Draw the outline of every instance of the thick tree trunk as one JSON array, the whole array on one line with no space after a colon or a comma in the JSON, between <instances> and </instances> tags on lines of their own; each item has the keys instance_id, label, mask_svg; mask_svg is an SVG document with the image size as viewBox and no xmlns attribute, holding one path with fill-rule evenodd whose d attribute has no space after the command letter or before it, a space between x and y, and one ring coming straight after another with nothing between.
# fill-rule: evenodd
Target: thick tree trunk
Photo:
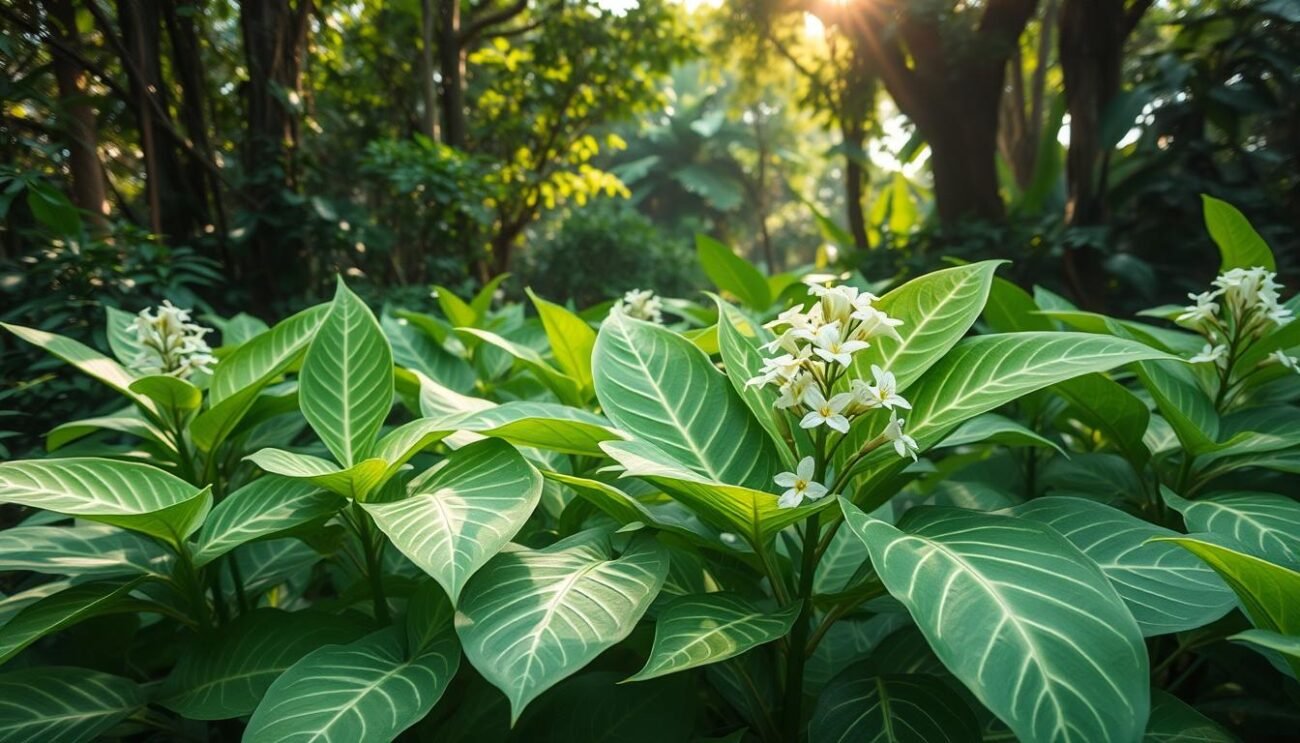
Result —
<instances>
[{"instance_id":1,"label":"thick tree trunk","mask_svg":"<svg viewBox=\"0 0 1300 743\"><path fill-rule=\"evenodd\" d=\"M98 140L94 108L87 99L86 71L67 55L55 52L51 56L60 98L59 121L67 136L73 203L86 213L92 233L101 234L107 230L108 205L105 176L98 154ZM78 50L81 45L72 0L53 0L46 3L49 16L52 21L51 36L60 40L68 49Z\"/></svg>"},{"instance_id":2,"label":"thick tree trunk","mask_svg":"<svg viewBox=\"0 0 1300 743\"><path fill-rule=\"evenodd\" d=\"M465 60L460 37L461 33L460 0L438 0L438 53L441 78L442 106L444 143L459 149L465 149L467 145L467 128L465 116L464 85Z\"/></svg>"},{"instance_id":3,"label":"thick tree trunk","mask_svg":"<svg viewBox=\"0 0 1300 743\"><path fill-rule=\"evenodd\" d=\"M848 156L845 163L845 185L846 217L849 230L854 242L854 249L861 254L870 248L867 231L864 185L866 173L857 157Z\"/></svg>"},{"instance_id":4,"label":"thick tree trunk","mask_svg":"<svg viewBox=\"0 0 1300 743\"><path fill-rule=\"evenodd\" d=\"M179 109L180 120L196 151L184 156L188 189L194 200L195 218L203 220L205 232L210 228L219 235L225 235L226 229L220 184L215 175L209 172L200 158L213 159L207 127L207 93L199 39L194 20L199 8L195 0L181 0L165 4L164 17L171 45L172 68L181 88L181 99ZM212 224L212 213L217 215L217 225Z\"/></svg>"}]
</instances>

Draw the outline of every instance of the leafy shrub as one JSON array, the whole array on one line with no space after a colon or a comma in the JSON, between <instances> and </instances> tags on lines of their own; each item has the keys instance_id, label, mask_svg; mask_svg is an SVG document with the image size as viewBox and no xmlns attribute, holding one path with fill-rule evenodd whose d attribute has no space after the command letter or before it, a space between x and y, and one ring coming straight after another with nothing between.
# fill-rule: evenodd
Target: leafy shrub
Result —
<instances>
[{"instance_id":1,"label":"leafy shrub","mask_svg":"<svg viewBox=\"0 0 1300 743\"><path fill-rule=\"evenodd\" d=\"M766 276L715 242L700 240L699 258L722 294L715 304L677 303L678 327L654 323L654 297L629 297L597 325L532 293L533 320L517 304L492 309L493 285L467 300L440 288L437 314L398 310L379 318L340 281L334 298L267 328L247 316L224 322L224 347L209 375L198 328L173 308L143 318L109 315L110 357L61 336L12 325L9 330L114 389L125 403L115 414L56 426L46 441L53 457L0 463L0 501L25 509L26 520L0 534L0 558L12 595L0 602L0 737L13 740L243 733L243 740L390 740L403 733L435 740L845 740L862 738L1075 740L1232 739L1224 724L1251 735L1293 709L1300 633L1300 506L1293 497L1298 452L1295 298L1282 302L1267 246L1230 206L1209 201L1209 225L1224 257L1219 279L1189 307L1152 310L1175 327L1081 312L1045 291L1033 296L995 276L998 260L962 265L918 277L877 297L857 286Z\"/></svg>"}]
</instances>

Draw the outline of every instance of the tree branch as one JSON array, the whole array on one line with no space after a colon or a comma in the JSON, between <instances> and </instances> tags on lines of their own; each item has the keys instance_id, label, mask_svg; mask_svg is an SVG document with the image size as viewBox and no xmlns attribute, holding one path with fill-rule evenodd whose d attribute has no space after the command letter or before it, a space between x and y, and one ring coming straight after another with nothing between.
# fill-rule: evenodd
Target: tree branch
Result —
<instances>
[{"instance_id":1,"label":"tree branch","mask_svg":"<svg viewBox=\"0 0 1300 743\"><path fill-rule=\"evenodd\" d=\"M1123 38L1127 38L1133 32L1143 16L1153 4L1155 0L1135 0L1124 12Z\"/></svg>"},{"instance_id":2,"label":"tree branch","mask_svg":"<svg viewBox=\"0 0 1300 743\"><path fill-rule=\"evenodd\" d=\"M490 27L504 23L517 16L527 8L528 0L517 0L511 4L473 19L462 29L458 39L459 44L463 47L474 41ZM455 2L459 0L449 0Z\"/></svg>"}]
</instances>

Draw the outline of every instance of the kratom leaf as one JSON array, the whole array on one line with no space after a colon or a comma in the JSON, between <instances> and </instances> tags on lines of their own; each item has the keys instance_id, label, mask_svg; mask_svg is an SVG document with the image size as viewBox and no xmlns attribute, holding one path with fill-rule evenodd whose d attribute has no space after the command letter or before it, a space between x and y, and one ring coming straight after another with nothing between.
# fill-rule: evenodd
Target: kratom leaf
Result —
<instances>
[{"instance_id":1,"label":"kratom leaf","mask_svg":"<svg viewBox=\"0 0 1300 743\"><path fill-rule=\"evenodd\" d=\"M340 278L330 311L309 345L299 377L301 410L313 429L341 465L348 468L369 457L377 434L392 406L394 390L392 352L374 316L366 305L344 285Z\"/></svg>"},{"instance_id":2,"label":"kratom leaf","mask_svg":"<svg viewBox=\"0 0 1300 743\"><path fill-rule=\"evenodd\" d=\"M1300 569L1300 503L1288 497L1267 493L1241 492L1216 493L1190 502L1165 488L1163 495L1165 502L1172 508L1182 514L1189 532L1205 532L1230 539L1249 553L1276 563Z\"/></svg>"},{"instance_id":3,"label":"kratom leaf","mask_svg":"<svg viewBox=\"0 0 1300 743\"><path fill-rule=\"evenodd\" d=\"M196 565L201 566L244 543L276 535L296 527L329 517L346 505L346 500L309 482L270 475L258 479L232 493L211 511L198 536L198 545L193 557Z\"/></svg>"},{"instance_id":4,"label":"kratom leaf","mask_svg":"<svg viewBox=\"0 0 1300 743\"><path fill-rule=\"evenodd\" d=\"M396 502L362 504L375 522L401 552L441 584L453 601L457 600L467 580L512 539L535 509L542 494L542 476L510 444L490 439L463 448L451 454L444 465L413 482L409 496Z\"/></svg>"},{"instance_id":5,"label":"kratom leaf","mask_svg":"<svg viewBox=\"0 0 1300 743\"><path fill-rule=\"evenodd\" d=\"M361 623L344 617L315 611L289 612L268 608L258 608L237 618L212 637L196 638L159 689L160 704L190 719L215 720L246 716L255 710L266 691L277 678L306 654L328 645L352 642L365 632Z\"/></svg>"},{"instance_id":6,"label":"kratom leaf","mask_svg":"<svg viewBox=\"0 0 1300 743\"><path fill-rule=\"evenodd\" d=\"M1101 571L1065 539L1045 526L1009 517L938 508L910 511L901 529L867 515L841 499L847 525L865 542L879 576L891 593L905 605L942 663L1021 739L1064 741L1137 740L1145 728L1149 708L1147 655L1138 626Z\"/></svg>"},{"instance_id":7,"label":"kratom leaf","mask_svg":"<svg viewBox=\"0 0 1300 743\"><path fill-rule=\"evenodd\" d=\"M511 699L512 720L517 720L524 707L539 694L587 664L601 652L627 636L658 593L668 571L668 552L653 539L637 537L620 556L613 555L608 532L596 530L576 534L541 550L512 550L497 555L471 580L460 603L456 624L466 655L478 671Z\"/></svg>"},{"instance_id":8,"label":"kratom leaf","mask_svg":"<svg viewBox=\"0 0 1300 743\"><path fill-rule=\"evenodd\" d=\"M650 443L695 472L713 481L752 488L770 487L778 460L772 442L725 378L712 365L707 356L677 334L660 326L636 320L616 311L609 316L598 335L594 362L596 394L606 415L624 432Z\"/></svg>"},{"instance_id":9,"label":"kratom leaf","mask_svg":"<svg viewBox=\"0 0 1300 743\"><path fill-rule=\"evenodd\" d=\"M1227 639L1247 644L1247 645L1282 655L1292 664L1300 664L1300 635L1284 635L1280 633L1266 630L1252 629L1232 635Z\"/></svg>"},{"instance_id":10,"label":"kratom leaf","mask_svg":"<svg viewBox=\"0 0 1300 743\"><path fill-rule=\"evenodd\" d=\"M307 654L275 680L250 719L242 740L251 743L302 740L345 743L355 741L390 741L424 717L443 694L460 664L460 651L449 621L434 643L409 657L400 634L391 626L347 645L330 645Z\"/></svg>"},{"instance_id":11,"label":"kratom leaf","mask_svg":"<svg viewBox=\"0 0 1300 743\"><path fill-rule=\"evenodd\" d=\"M251 388L266 384L282 373L301 357L330 310L330 304L322 304L304 310L278 323L268 331L259 335L243 344L233 353L220 361L214 370L209 390L210 402L215 406Z\"/></svg>"},{"instance_id":12,"label":"kratom leaf","mask_svg":"<svg viewBox=\"0 0 1300 743\"><path fill-rule=\"evenodd\" d=\"M534 294L530 288L525 290L536 308L549 342L556 362L566 375L576 380L586 396L593 391L592 356L597 334L583 319L561 306L547 301Z\"/></svg>"},{"instance_id":13,"label":"kratom leaf","mask_svg":"<svg viewBox=\"0 0 1300 743\"><path fill-rule=\"evenodd\" d=\"M730 293L754 310L765 311L772 303L772 297L766 277L753 265L733 252L729 247L714 239L702 234L696 234L697 255L706 275L721 290Z\"/></svg>"},{"instance_id":14,"label":"kratom leaf","mask_svg":"<svg viewBox=\"0 0 1300 743\"><path fill-rule=\"evenodd\" d=\"M942 440L937 446L942 447L953 447L979 443L996 443L1008 446L1029 446L1053 449L1064 454L1058 445L1020 424L1006 417L991 413L986 413L968 420Z\"/></svg>"},{"instance_id":15,"label":"kratom leaf","mask_svg":"<svg viewBox=\"0 0 1300 743\"><path fill-rule=\"evenodd\" d=\"M421 373L455 390L464 391L472 388L475 380L473 370L464 360L450 353L428 335L415 327L406 319L385 315L380 319L381 327L392 348L395 364Z\"/></svg>"},{"instance_id":16,"label":"kratom leaf","mask_svg":"<svg viewBox=\"0 0 1300 743\"><path fill-rule=\"evenodd\" d=\"M99 431L109 431L130 435L154 444L168 451L175 451L175 445L164 436L163 432L152 423L143 418L132 406L107 416L90 418L64 423L52 429L46 436L46 451L53 452L72 442Z\"/></svg>"},{"instance_id":17,"label":"kratom leaf","mask_svg":"<svg viewBox=\"0 0 1300 743\"><path fill-rule=\"evenodd\" d=\"M480 315L475 309L450 290L442 286L435 285L435 297L449 323L454 327L473 327L477 325Z\"/></svg>"},{"instance_id":18,"label":"kratom leaf","mask_svg":"<svg viewBox=\"0 0 1300 743\"><path fill-rule=\"evenodd\" d=\"M105 305L106 318L105 329L108 342L113 354L121 364L129 368L143 352L144 348L131 326L137 318L136 314L124 311L110 305Z\"/></svg>"},{"instance_id":19,"label":"kratom leaf","mask_svg":"<svg viewBox=\"0 0 1300 743\"><path fill-rule=\"evenodd\" d=\"M161 545L137 534L107 524L84 524L76 526L21 526L0 531L0 571L30 571L42 574L103 578L149 574L161 576L168 573L171 557Z\"/></svg>"},{"instance_id":20,"label":"kratom leaf","mask_svg":"<svg viewBox=\"0 0 1300 743\"><path fill-rule=\"evenodd\" d=\"M22 650L46 635L87 619L114 610L144 578L136 577L77 584L25 606L0 628L0 664L7 662Z\"/></svg>"},{"instance_id":21,"label":"kratom leaf","mask_svg":"<svg viewBox=\"0 0 1300 743\"><path fill-rule=\"evenodd\" d=\"M1154 688L1151 693L1151 711L1146 733L1142 739L1143 743L1236 743L1236 738L1218 725L1176 697Z\"/></svg>"},{"instance_id":22,"label":"kratom leaf","mask_svg":"<svg viewBox=\"0 0 1300 743\"><path fill-rule=\"evenodd\" d=\"M341 469L333 463L317 457L274 449L263 449L245 458L269 473L308 482L337 494L360 501L378 488L389 475L389 463L380 458L369 458L345 469Z\"/></svg>"},{"instance_id":23,"label":"kratom leaf","mask_svg":"<svg viewBox=\"0 0 1300 743\"><path fill-rule=\"evenodd\" d=\"M778 393L769 385L751 385L747 382L761 373L765 357L760 347L761 343L771 339L766 331L719 297L716 301L719 313L718 332L718 345L728 379L751 413L769 435L785 469L793 471L797 460L786 441L786 432L794 437L801 452L811 451L810 441L804 429L789 426L775 406Z\"/></svg>"},{"instance_id":24,"label":"kratom leaf","mask_svg":"<svg viewBox=\"0 0 1300 743\"><path fill-rule=\"evenodd\" d=\"M779 639L789 632L800 610L798 602L777 610L763 609L739 595L724 593L710 593L677 597L665 605L656 618L655 640L644 668L626 680L642 681L729 659L760 645Z\"/></svg>"},{"instance_id":25,"label":"kratom leaf","mask_svg":"<svg viewBox=\"0 0 1300 743\"><path fill-rule=\"evenodd\" d=\"M1153 538L1179 536L1176 532L1156 526L1116 509L1093 501L1067 497L1035 498L1010 510L1016 516L1047 525L1062 535L1100 567L1126 604L1146 636L1186 631L1211 623L1229 612L1235 605L1233 594L1201 560L1174 545L1149 541Z\"/></svg>"},{"instance_id":26,"label":"kratom leaf","mask_svg":"<svg viewBox=\"0 0 1300 743\"><path fill-rule=\"evenodd\" d=\"M1173 428L1180 441L1194 455L1214 449L1219 434L1220 420L1211 400L1202 390L1198 384L1195 376L1186 365L1173 362L1150 362L1136 365L1136 370L1143 385L1151 395L1161 413Z\"/></svg>"},{"instance_id":27,"label":"kratom leaf","mask_svg":"<svg viewBox=\"0 0 1300 743\"><path fill-rule=\"evenodd\" d=\"M1237 595L1246 614L1257 628L1290 636L1300 636L1300 572L1205 540L1188 537L1172 537L1158 540L1178 544L1210 565ZM1300 677L1300 659L1287 659L1294 674Z\"/></svg>"},{"instance_id":28,"label":"kratom leaf","mask_svg":"<svg viewBox=\"0 0 1300 743\"><path fill-rule=\"evenodd\" d=\"M867 665L858 665L846 670L834 679L819 696L808 729L808 743L843 743L847 741L878 743L963 743L980 741L982 737L977 718L963 699L937 676L892 674L877 675Z\"/></svg>"},{"instance_id":29,"label":"kratom leaf","mask_svg":"<svg viewBox=\"0 0 1300 743\"><path fill-rule=\"evenodd\" d=\"M518 446L533 447L564 453L598 457L603 455L600 445L604 442L624 439L623 435L603 417L577 408L545 402L514 401L439 420L438 424L452 430L466 431L485 436L502 439Z\"/></svg>"},{"instance_id":30,"label":"kratom leaf","mask_svg":"<svg viewBox=\"0 0 1300 743\"><path fill-rule=\"evenodd\" d=\"M112 727L143 707L147 700L144 691L130 680L85 668L47 666L19 670L0 674L0 739L14 743L76 743L97 740Z\"/></svg>"},{"instance_id":31,"label":"kratom leaf","mask_svg":"<svg viewBox=\"0 0 1300 743\"><path fill-rule=\"evenodd\" d=\"M580 381L556 369L535 350L530 347L514 342L490 331L466 327L456 327L456 333L470 342L481 341L506 353L535 374L540 382L545 385L564 403L581 407L584 401Z\"/></svg>"},{"instance_id":32,"label":"kratom leaf","mask_svg":"<svg viewBox=\"0 0 1300 743\"><path fill-rule=\"evenodd\" d=\"M151 410L152 406L128 389L136 377L116 361L81 343L66 337L36 329L0 322L0 327L4 328L25 341L42 349L73 366L84 373L100 381L121 394Z\"/></svg>"},{"instance_id":33,"label":"kratom leaf","mask_svg":"<svg viewBox=\"0 0 1300 743\"><path fill-rule=\"evenodd\" d=\"M1277 270L1272 252L1266 243L1240 211L1227 202L1202 194L1205 225L1221 254L1221 273L1233 268L1245 268L1262 267L1272 271Z\"/></svg>"},{"instance_id":34,"label":"kratom leaf","mask_svg":"<svg viewBox=\"0 0 1300 743\"><path fill-rule=\"evenodd\" d=\"M1150 452L1143 442L1143 435L1148 427L1150 416L1147 406L1126 388L1100 374L1087 374L1056 384L1053 389L1070 403L1086 425L1102 433L1109 442L1130 461L1140 466L1150 458Z\"/></svg>"},{"instance_id":35,"label":"kratom leaf","mask_svg":"<svg viewBox=\"0 0 1300 743\"><path fill-rule=\"evenodd\" d=\"M191 383L180 378L160 374L142 377L132 382L129 388L132 392L151 400L162 410L180 413L187 413L198 409L202 403L202 392Z\"/></svg>"},{"instance_id":36,"label":"kratom leaf","mask_svg":"<svg viewBox=\"0 0 1300 743\"><path fill-rule=\"evenodd\" d=\"M0 501L91 519L138 531L178 544L197 529L211 504L209 489L200 489L155 467L139 463L93 458L64 458L60 459L0 462Z\"/></svg>"}]
</instances>

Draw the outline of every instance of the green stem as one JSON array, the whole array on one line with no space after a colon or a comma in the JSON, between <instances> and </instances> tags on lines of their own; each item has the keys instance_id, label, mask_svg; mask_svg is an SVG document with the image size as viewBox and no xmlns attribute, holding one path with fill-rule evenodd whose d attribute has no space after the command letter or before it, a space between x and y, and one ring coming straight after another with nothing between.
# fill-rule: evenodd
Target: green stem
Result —
<instances>
[{"instance_id":1,"label":"green stem","mask_svg":"<svg viewBox=\"0 0 1300 743\"><path fill-rule=\"evenodd\" d=\"M761 565L779 605L783 607L789 605L791 601L790 596L781 573L773 562L770 552L765 545L760 544L755 546L755 551L758 556Z\"/></svg>"},{"instance_id":2,"label":"green stem","mask_svg":"<svg viewBox=\"0 0 1300 743\"><path fill-rule=\"evenodd\" d=\"M820 528L820 513L815 513L809 518L802 545L802 562L798 595L803 602L792 631L786 672L783 729L783 741L798 741L802 719L803 677L808 645L811 617L813 609L811 597L816 564L816 547L818 543Z\"/></svg>"},{"instance_id":3,"label":"green stem","mask_svg":"<svg viewBox=\"0 0 1300 743\"><path fill-rule=\"evenodd\" d=\"M392 623L383 581L382 557L386 542L383 535L374 533L373 523L367 514L354 504L355 527L361 541L366 563L366 572L370 584L375 620L384 627Z\"/></svg>"}]
</instances>

